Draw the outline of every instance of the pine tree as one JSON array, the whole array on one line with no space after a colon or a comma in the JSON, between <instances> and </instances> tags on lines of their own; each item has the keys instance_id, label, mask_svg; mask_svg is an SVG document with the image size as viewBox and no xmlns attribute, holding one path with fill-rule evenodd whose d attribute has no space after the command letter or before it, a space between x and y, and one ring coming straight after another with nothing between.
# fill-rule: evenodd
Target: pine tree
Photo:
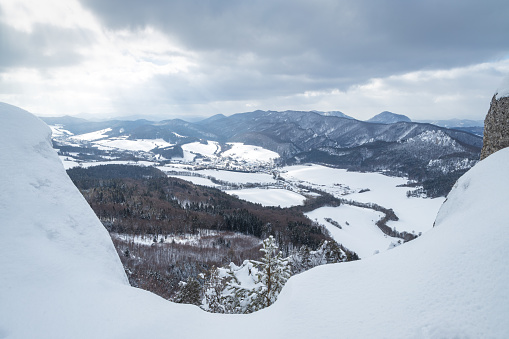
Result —
<instances>
[{"instance_id":1,"label":"pine tree","mask_svg":"<svg viewBox=\"0 0 509 339\"><path fill-rule=\"evenodd\" d=\"M219 271L214 265L209 272L209 279L205 282L204 291L203 308L213 313L226 313L225 301L223 296L223 292L226 286L226 280L220 276Z\"/></svg>"},{"instance_id":2,"label":"pine tree","mask_svg":"<svg viewBox=\"0 0 509 339\"><path fill-rule=\"evenodd\" d=\"M301 271L305 271L311 268L312 266L310 249L308 246L304 245L300 248L299 253L299 254L301 261Z\"/></svg>"},{"instance_id":3,"label":"pine tree","mask_svg":"<svg viewBox=\"0 0 509 339\"><path fill-rule=\"evenodd\" d=\"M346 257L342 252L336 242L324 241L324 256L327 264L334 263L338 263L344 261L345 261Z\"/></svg>"},{"instance_id":4,"label":"pine tree","mask_svg":"<svg viewBox=\"0 0 509 339\"><path fill-rule=\"evenodd\" d=\"M251 302L250 291L242 286L230 264L229 270L227 272L228 276L226 286L226 292L223 298L223 304L225 308L225 313L233 313L237 314L242 313L248 313L249 305ZM244 264L250 264L249 261L245 261Z\"/></svg>"},{"instance_id":5,"label":"pine tree","mask_svg":"<svg viewBox=\"0 0 509 339\"><path fill-rule=\"evenodd\" d=\"M173 300L174 302L188 304L201 305L201 295L202 289L200 283L192 277L189 277L186 282L181 281L179 284L179 289L176 295Z\"/></svg>"},{"instance_id":6,"label":"pine tree","mask_svg":"<svg viewBox=\"0 0 509 339\"><path fill-rule=\"evenodd\" d=\"M287 258L283 258L282 254L279 250L275 240L271 235L270 237L264 240L261 251L265 253L261 260L262 261L251 261L258 267L257 280L258 286L249 293L252 301L249 305L248 311L255 311L269 306L275 302L284 285L291 275L291 269Z\"/></svg>"}]
</instances>

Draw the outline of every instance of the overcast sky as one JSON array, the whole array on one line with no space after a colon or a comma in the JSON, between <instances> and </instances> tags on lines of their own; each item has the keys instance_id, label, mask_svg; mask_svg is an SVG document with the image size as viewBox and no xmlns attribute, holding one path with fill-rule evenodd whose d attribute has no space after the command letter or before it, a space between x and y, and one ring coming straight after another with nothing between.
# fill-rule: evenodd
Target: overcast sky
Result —
<instances>
[{"instance_id":1,"label":"overcast sky","mask_svg":"<svg viewBox=\"0 0 509 339\"><path fill-rule=\"evenodd\" d=\"M236 113L257 110L338 110L359 119L366 119L384 110L407 115L413 119L442 119L453 118L484 119L492 96L509 72L509 1L431 0L427 1L391 0L310 0L306 1L254 0L177 0L0 0L0 100L45 116L88 114L104 117L139 115L164 118Z\"/></svg>"}]
</instances>

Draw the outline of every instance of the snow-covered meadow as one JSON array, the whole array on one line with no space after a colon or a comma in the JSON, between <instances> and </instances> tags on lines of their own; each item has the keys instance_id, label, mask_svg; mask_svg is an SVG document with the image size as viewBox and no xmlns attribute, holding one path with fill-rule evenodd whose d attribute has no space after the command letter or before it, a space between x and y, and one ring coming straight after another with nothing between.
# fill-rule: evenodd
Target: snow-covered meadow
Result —
<instances>
[{"instance_id":1,"label":"snow-covered meadow","mask_svg":"<svg viewBox=\"0 0 509 339\"><path fill-rule=\"evenodd\" d=\"M298 193L283 189L269 188L246 188L248 189L232 190L226 190L225 192L229 194L234 195L244 200L260 204L263 206L281 207L282 208L295 206L303 204L306 197Z\"/></svg>"},{"instance_id":2,"label":"snow-covered meadow","mask_svg":"<svg viewBox=\"0 0 509 339\"><path fill-rule=\"evenodd\" d=\"M406 192L411 188L398 186L408 183L405 178L387 176L380 173L370 173L352 172L342 169L336 169L318 165L303 165L299 166L284 167L281 172L281 176L286 180L319 189L334 195L334 196L365 203L374 203L394 210L399 219L398 221L390 221L389 226L394 227L399 231L416 232L414 233L425 232L432 228L435 215L445 199L441 197L432 199L425 198L407 197Z\"/></svg>"},{"instance_id":3,"label":"snow-covered meadow","mask_svg":"<svg viewBox=\"0 0 509 339\"><path fill-rule=\"evenodd\" d=\"M347 248L356 252L361 259L386 250L390 248L392 244L396 244L403 241L401 239L390 237L385 234L374 224L384 215L380 212L354 206L344 205L337 207L322 207L306 214L311 220L315 220L327 228L335 240ZM331 221L337 223L340 227L334 225Z\"/></svg>"}]
</instances>

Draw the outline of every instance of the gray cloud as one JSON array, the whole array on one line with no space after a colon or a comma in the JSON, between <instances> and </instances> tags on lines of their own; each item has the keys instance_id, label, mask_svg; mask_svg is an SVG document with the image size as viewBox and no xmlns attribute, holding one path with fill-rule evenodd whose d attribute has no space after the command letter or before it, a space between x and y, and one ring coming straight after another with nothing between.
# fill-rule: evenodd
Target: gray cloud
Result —
<instances>
[{"instance_id":1,"label":"gray cloud","mask_svg":"<svg viewBox=\"0 0 509 339\"><path fill-rule=\"evenodd\" d=\"M392 84L389 77L422 70L443 70L508 59L509 51L505 36L509 28L509 2L493 0L480 1L462 0L440 1L368 0L248 0L78 0L100 21L101 27L93 20L81 22L79 28L65 28L47 24L32 24L32 33L20 31L0 22L0 73L16 66L37 69L70 65L73 78L57 79L51 84L56 87L66 84L69 107L80 97L90 112L121 111L165 112L177 108L197 113L203 109L227 109L221 113L232 113L250 107L273 109L277 107L344 110L347 93L357 93L363 106L372 105L374 112L379 109L392 109L385 104L399 95L411 96L406 90L409 85L402 81ZM463 82L427 83L430 87L421 104L435 108L434 103L444 92L451 94L450 84L461 85L459 92L478 87L479 78ZM376 78L382 78L384 88L374 88L369 98L355 90L371 83ZM41 90L54 93L44 80L61 75L39 72ZM5 87L26 86L32 91L31 84L18 77L16 85L12 81L1 84ZM170 44L159 38L160 31L169 38ZM360 101L350 100L350 108ZM183 60L183 68L179 70L179 59ZM139 51L136 43L128 39L140 42ZM27 99L18 94L21 102ZM168 71L173 65L177 71ZM152 26L156 31L145 29ZM128 77L133 71L133 80ZM498 76L489 76L490 81Z\"/></svg>"},{"instance_id":2,"label":"gray cloud","mask_svg":"<svg viewBox=\"0 0 509 339\"><path fill-rule=\"evenodd\" d=\"M201 51L231 53L253 53L256 57L266 60L266 65L260 71L281 72L291 75L304 74L343 78L375 77L425 68L445 68L470 64L507 55L509 47L503 43L502 36L509 28L506 15L509 11L509 3L505 1L407 1L403 0L359 1L255 1L198 1L180 0L176 1L156 0L141 1L129 0L82 0L84 4L96 12L108 26L116 28L137 28L149 25L156 26L177 39L188 48Z\"/></svg>"},{"instance_id":3,"label":"gray cloud","mask_svg":"<svg viewBox=\"0 0 509 339\"><path fill-rule=\"evenodd\" d=\"M0 22L0 70L4 70L12 67L26 67L45 68L58 66L59 67L77 64L83 60L82 56L77 50L92 43L92 34L84 29L74 29L62 28L52 25L35 24L31 32L18 31L12 27ZM2 15L1 6L0 8L0 18Z\"/></svg>"}]
</instances>

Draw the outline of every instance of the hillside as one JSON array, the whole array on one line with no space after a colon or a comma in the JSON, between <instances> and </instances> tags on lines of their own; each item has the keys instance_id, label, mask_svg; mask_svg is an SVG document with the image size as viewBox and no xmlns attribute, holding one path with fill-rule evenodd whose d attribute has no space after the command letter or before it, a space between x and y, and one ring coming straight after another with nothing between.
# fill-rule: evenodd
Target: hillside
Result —
<instances>
[{"instance_id":1,"label":"hillside","mask_svg":"<svg viewBox=\"0 0 509 339\"><path fill-rule=\"evenodd\" d=\"M434 228L414 241L382 254L357 262L319 267L291 278L276 303L267 309L248 315L219 315L206 313L193 306L172 304L152 294L129 286L108 234L66 174L50 143L50 131L41 121L24 111L5 104L0 107L0 163L2 168L0 208L0 338L165 338L169 337L188 338L206 337L215 338L258 338L262 335L271 338L335 338L339 336L351 338L368 338L505 337L509 331L509 299L506 285L509 269L507 240L509 235L505 210L508 200L509 182L504 180L509 163L509 149L502 150L479 163L459 180L438 214Z\"/></svg>"}]
</instances>

